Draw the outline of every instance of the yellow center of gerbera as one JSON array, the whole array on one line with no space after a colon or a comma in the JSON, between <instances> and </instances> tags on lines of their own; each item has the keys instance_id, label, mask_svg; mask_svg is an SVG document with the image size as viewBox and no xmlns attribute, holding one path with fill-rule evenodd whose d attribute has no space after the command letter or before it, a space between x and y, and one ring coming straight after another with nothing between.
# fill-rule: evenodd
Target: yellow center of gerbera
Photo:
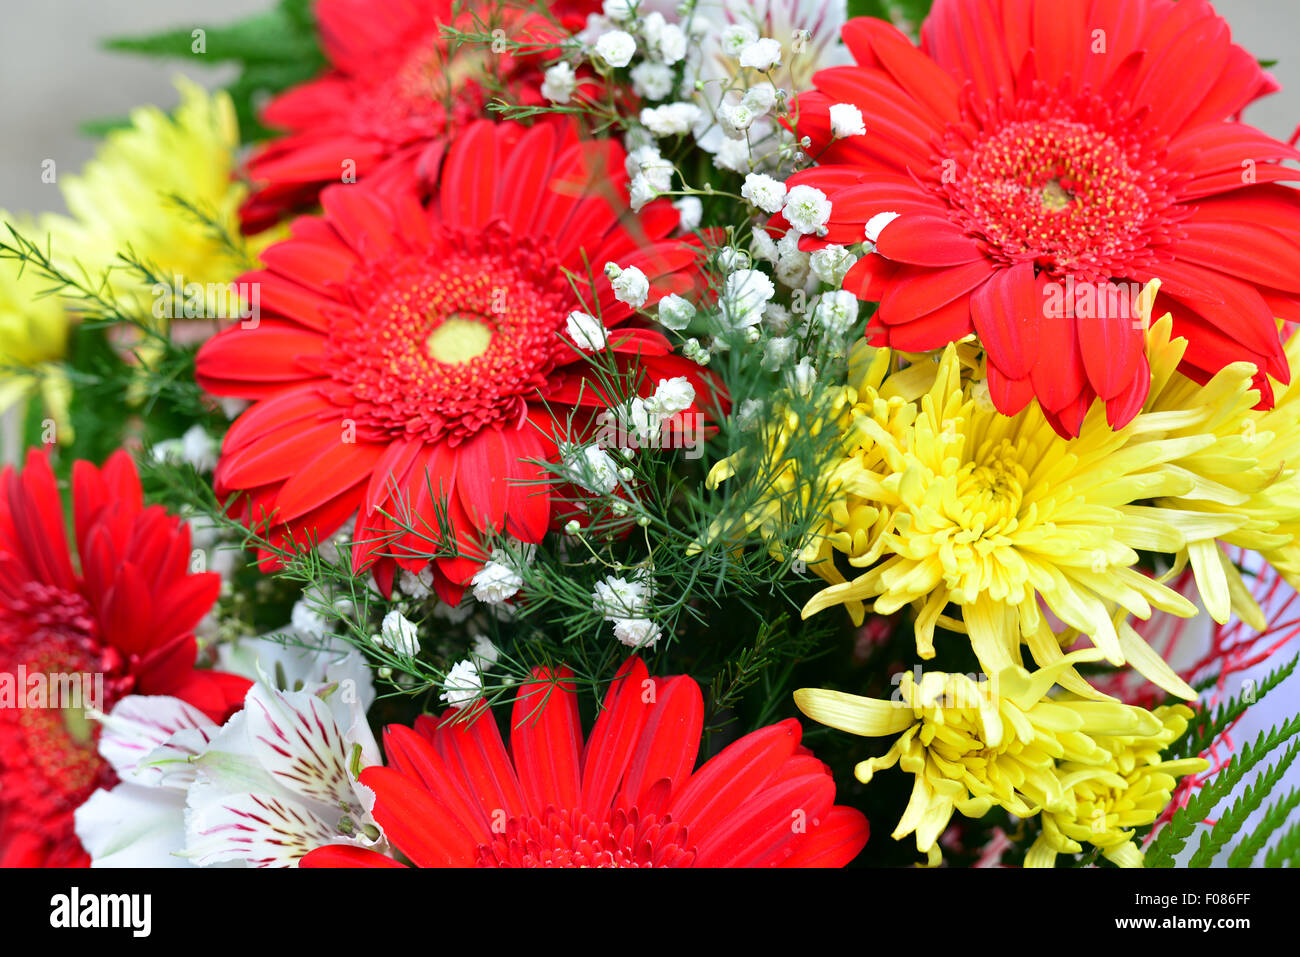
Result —
<instances>
[{"instance_id":1,"label":"yellow center of gerbera","mask_svg":"<svg viewBox=\"0 0 1300 957\"><path fill-rule=\"evenodd\" d=\"M447 364L459 364L469 362L485 353L491 344L493 329L481 318L458 315L443 322L428 336L427 347L430 356L439 362Z\"/></svg>"}]
</instances>

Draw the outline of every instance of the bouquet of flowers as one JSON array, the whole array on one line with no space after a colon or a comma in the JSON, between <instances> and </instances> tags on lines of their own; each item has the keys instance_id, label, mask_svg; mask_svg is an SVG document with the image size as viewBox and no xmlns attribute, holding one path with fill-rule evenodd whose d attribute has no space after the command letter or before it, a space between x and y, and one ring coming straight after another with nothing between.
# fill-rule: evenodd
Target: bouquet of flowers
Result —
<instances>
[{"instance_id":1,"label":"bouquet of flowers","mask_svg":"<svg viewBox=\"0 0 1300 957\"><path fill-rule=\"evenodd\" d=\"M110 41L117 50L234 68L235 80L217 93L181 79L179 106L106 122L95 159L57 181L68 213L0 217L0 398L10 462L0 474L0 864L67 866L1192 866L1300 864L1300 790L1277 789L1300 748L1297 709L1250 742L1233 738L1242 715L1292 674L1300 617L1300 197L1300 151L1241 121L1241 110L1279 87L1207 0L285 0L253 19Z\"/></svg>"}]
</instances>

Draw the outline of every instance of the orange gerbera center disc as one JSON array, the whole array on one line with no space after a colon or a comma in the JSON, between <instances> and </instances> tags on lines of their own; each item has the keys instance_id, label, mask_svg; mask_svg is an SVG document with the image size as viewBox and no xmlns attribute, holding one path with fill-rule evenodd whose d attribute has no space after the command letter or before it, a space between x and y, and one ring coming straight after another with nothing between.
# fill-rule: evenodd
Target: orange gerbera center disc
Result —
<instances>
[{"instance_id":1,"label":"orange gerbera center disc","mask_svg":"<svg viewBox=\"0 0 1300 957\"><path fill-rule=\"evenodd\" d=\"M493 842L478 846L476 864L480 867L549 867L562 868L599 867L665 867L688 866L694 861L695 851L688 845L686 830L667 816L643 815L634 808L629 811L616 810L602 823L579 811L548 808L544 814L516 817L506 820Z\"/></svg>"},{"instance_id":2,"label":"orange gerbera center disc","mask_svg":"<svg viewBox=\"0 0 1300 957\"><path fill-rule=\"evenodd\" d=\"M325 353L327 370L342 387L333 396L361 431L376 440L409 437L435 442L445 437L458 441L493 423L517 421L547 384L564 349L560 335L572 306L565 273L547 244L535 239L519 241L499 222L476 234L449 230L427 250L369 265L349 276L349 293L361 317L336 320L329 332Z\"/></svg>"},{"instance_id":3,"label":"orange gerbera center disc","mask_svg":"<svg viewBox=\"0 0 1300 957\"><path fill-rule=\"evenodd\" d=\"M1143 262L1154 239L1164 240L1171 200L1156 158L1099 101L1086 97L1069 103L1040 92L1040 99L1018 102L1013 116L977 117L948 133L939 174L939 190L945 193L959 221L971 235L984 239L991 254L1009 264L1031 261L1054 276L1093 280L1109 278L1121 268Z\"/></svg>"}]
</instances>

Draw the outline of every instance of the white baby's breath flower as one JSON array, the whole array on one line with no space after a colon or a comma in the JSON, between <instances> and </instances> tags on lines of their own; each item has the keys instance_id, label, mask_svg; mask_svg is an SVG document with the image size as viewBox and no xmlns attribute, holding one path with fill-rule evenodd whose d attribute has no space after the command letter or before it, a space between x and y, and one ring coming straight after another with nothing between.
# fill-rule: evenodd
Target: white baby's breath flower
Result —
<instances>
[{"instance_id":1,"label":"white baby's breath flower","mask_svg":"<svg viewBox=\"0 0 1300 957\"><path fill-rule=\"evenodd\" d=\"M858 257L842 246L830 245L810 253L809 264L810 270L819 280L837 288L842 285L845 275L858 262Z\"/></svg>"},{"instance_id":2,"label":"white baby's breath flower","mask_svg":"<svg viewBox=\"0 0 1300 957\"><path fill-rule=\"evenodd\" d=\"M752 86L743 94L742 101L753 113L756 117L760 117L771 111L777 100L776 89L772 83L765 81Z\"/></svg>"},{"instance_id":3,"label":"white baby's breath flower","mask_svg":"<svg viewBox=\"0 0 1300 957\"><path fill-rule=\"evenodd\" d=\"M658 321L667 328L677 331L687 328L697 311L694 305L687 300L676 294L671 294L660 300L658 307Z\"/></svg>"},{"instance_id":4,"label":"white baby's breath flower","mask_svg":"<svg viewBox=\"0 0 1300 957\"><path fill-rule=\"evenodd\" d=\"M568 104L576 87L576 76L573 68L568 62L560 62L546 70L541 88L541 94L549 101L559 104Z\"/></svg>"},{"instance_id":5,"label":"white baby's breath flower","mask_svg":"<svg viewBox=\"0 0 1300 957\"><path fill-rule=\"evenodd\" d=\"M818 234L823 232L831 214L831 204L823 192L813 187L801 184L788 191L783 211L785 217L795 231L802 234Z\"/></svg>"},{"instance_id":6,"label":"white baby's breath flower","mask_svg":"<svg viewBox=\"0 0 1300 957\"><path fill-rule=\"evenodd\" d=\"M594 444L583 448L574 458L569 470L571 479L579 486L594 494L603 495L612 492L618 485L617 466L612 458L602 449Z\"/></svg>"},{"instance_id":7,"label":"white baby's breath flower","mask_svg":"<svg viewBox=\"0 0 1300 957\"><path fill-rule=\"evenodd\" d=\"M838 290L818 297L813 315L814 322L830 337L838 339L845 335L857 320L859 309L859 301L853 293L843 290Z\"/></svg>"},{"instance_id":8,"label":"white baby's breath flower","mask_svg":"<svg viewBox=\"0 0 1300 957\"><path fill-rule=\"evenodd\" d=\"M719 270L725 273L738 269L749 268L751 264L748 254L732 246L724 246L717 250L715 260Z\"/></svg>"},{"instance_id":9,"label":"white baby's breath flower","mask_svg":"<svg viewBox=\"0 0 1300 957\"><path fill-rule=\"evenodd\" d=\"M680 229L688 232L696 229L701 224L703 212L702 202L697 196L684 196L674 201L673 206L678 210L680 217Z\"/></svg>"},{"instance_id":10,"label":"white baby's breath flower","mask_svg":"<svg viewBox=\"0 0 1300 957\"><path fill-rule=\"evenodd\" d=\"M523 580L506 554L498 549L493 551L491 558L484 566L475 573L471 581L474 597L483 604L495 605L514 597L523 585Z\"/></svg>"},{"instance_id":11,"label":"white baby's breath flower","mask_svg":"<svg viewBox=\"0 0 1300 957\"><path fill-rule=\"evenodd\" d=\"M744 174L750 171L750 145L744 140L740 140L724 137L713 158L714 167Z\"/></svg>"},{"instance_id":12,"label":"white baby's breath flower","mask_svg":"<svg viewBox=\"0 0 1300 957\"><path fill-rule=\"evenodd\" d=\"M745 131L749 129L756 118L751 109L742 102L733 103L725 101L717 108L717 116L724 132L727 136L737 139L743 139Z\"/></svg>"},{"instance_id":13,"label":"white baby's breath flower","mask_svg":"<svg viewBox=\"0 0 1300 957\"><path fill-rule=\"evenodd\" d=\"M739 57L748 46L758 40L758 33L751 23L740 22L731 24L723 30L721 38L721 46L724 53L733 57Z\"/></svg>"},{"instance_id":14,"label":"white baby's breath flower","mask_svg":"<svg viewBox=\"0 0 1300 957\"><path fill-rule=\"evenodd\" d=\"M647 278L641 269L633 266L623 268L610 261L605 267L605 273L610 282L617 300L638 309L645 303L649 293L649 286Z\"/></svg>"},{"instance_id":15,"label":"white baby's breath flower","mask_svg":"<svg viewBox=\"0 0 1300 957\"><path fill-rule=\"evenodd\" d=\"M636 51L636 42L633 36L622 30L611 30L600 37L595 44L594 53L610 67L619 68L626 66L631 60Z\"/></svg>"},{"instance_id":16,"label":"white baby's breath flower","mask_svg":"<svg viewBox=\"0 0 1300 957\"><path fill-rule=\"evenodd\" d=\"M592 594L593 608L609 621L637 617L646 610L650 597L649 590L646 583L634 577L630 579L608 575L604 580L595 583Z\"/></svg>"},{"instance_id":17,"label":"white baby's breath flower","mask_svg":"<svg viewBox=\"0 0 1300 957\"><path fill-rule=\"evenodd\" d=\"M602 7L602 13L610 20L616 22L626 22L634 18L637 0L604 0Z\"/></svg>"},{"instance_id":18,"label":"white baby's breath flower","mask_svg":"<svg viewBox=\"0 0 1300 957\"><path fill-rule=\"evenodd\" d=\"M482 695L483 685L481 672L471 659L458 662L453 666L443 682L444 691L439 698L451 707L460 710L472 704Z\"/></svg>"},{"instance_id":19,"label":"white baby's breath flower","mask_svg":"<svg viewBox=\"0 0 1300 957\"><path fill-rule=\"evenodd\" d=\"M750 173L746 177L741 190L742 197L752 205L765 212L772 214L779 212L783 207L786 194L785 184L765 174L757 173Z\"/></svg>"},{"instance_id":20,"label":"white baby's breath flower","mask_svg":"<svg viewBox=\"0 0 1300 957\"><path fill-rule=\"evenodd\" d=\"M681 376L668 379L662 379L658 382L655 393L645 401L646 410L663 418L669 418L690 408L696 397L695 389L686 377Z\"/></svg>"},{"instance_id":21,"label":"white baby's breath flower","mask_svg":"<svg viewBox=\"0 0 1300 957\"><path fill-rule=\"evenodd\" d=\"M379 635L373 637L374 643L403 657L413 657L420 652L417 627L397 610L389 612L382 621Z\"/></svg>"},{"instance_id":22,"label":"white baby's breath flower","mask_svg":"<svg viewBox=\"0 0 1300 957\"><path fill-rule=\"evenodd\" d=\"M846 103L837 103L829 107L829 115L833 137L838 139L862 135L866 133L865 123L860 110L856 106Z\"/></svg>"},{"instance_id":23,"label":"white baby's breath flower","mask_svg":"<svg viewBox=\"0 0 1300 957\"><path fill-rule=\"evenodd\" d=\"M722 299L732 326L738 328L755 324L761 321L764 305L775 296L775 288L770 278L759 270L750 269L736 271L728 275L723 285Z\"/></svg>"},{"instance_id":24,"label":"white baby's breath flower","mask_svg":"<svg viewBox=\"0 0 1300 957\"><path fill-rule=\"evenodd\" d=\"M736 414L736 423L739 430L745 432L754 430L761 420L763 409L763 402L758 399L746 399L740 405Z\"/></svg>"},{"instance_id":25,"label":"white baby's breath flower","mask_svg":"<svg viewBox=\"0 0 1300 957\"><path fill-rule=\"evenodd\" d=\"M641 123L655 135L661 137L688 134L701 116L701 108L695 104L684 102L675 102L658 107L642 109L640 116Z\"/></svg>"},{"instance_id":26,"label":"white baby's breath flower","mask_svg":"<svg viewBox=\"0 0 1300 957\"><path fill-rule=\"evenodd\" d=\"M495 665L500 657L500 651L489 638L482 635L476 635L470 654L470 659L476 666L480 672L485 672Z\"/></svg>"},{"instance_id":27,"label":"white baby's breath flower","mask_svg":"<svg viewBox=\"0 0 1300 957\"><path fill-rule=\"evenodd\" d=\"M397 584L401 593L420 601L428 598L432 592L433 578L432 570L426 565L418 574L414 574L408 570L402 569L398 577Z\"/></svg>"},{"instance_id":28,"label":"white baby's breath flower","mask_svg":"<svg viewBox=\"0 0 1300 957\"><path fill-rule=\"evenodd\" d=\"M793 338L785 337L773 337L765 343L763 357L760 364L764 370L775 372L788 365L793 356L797 343Z\"/></svg>"},{"instance_id":29,"label":"white baby's breath flower","mask_svg":"<svg viewBox=\"0 0 1300 957\"><path fill-rule=\"evenodd\" d=\"M644 174L636 174L629 185L629 205L634 212L638 212L659 196L659 192Z\"/></svg>"},{"instance_id":30,"label":"white baby's breath flower","mask_svg":"<svg viewBox=\"0 0 1300 957\"><path fill-rule=\"evenodd\" d=\"M647 60L636 65L630 72L634 91L639 95L650 100L660 100L666 98L673 90L675 76L672 69L662 63Z\"/></svg>"},{"instance_id":31,"label":"white baby's breath flower","mask_svg":"<svg viewBox=\"0 0 1300 957\"><path fill-rule=\"evenodd\" d=\"M762 227L755 227L751 239L751 251L755 259L771 262L775 262L778 256L776 244L768 233ZM784 195L784 187L782 183L782 195Z\"/></svg>"},{"instance_id":32,"label":"white baby's breath flower","mask_svg":"<svg viewBox=\"0 0 1300 957\"><path fill-rule=\"evenodd\" d=\"M869 242L875 244L878 240L880 235L887 226L899 217L899 212L883 212L874 215L867 221L864 227L864 238Z\"/></svg>"},{"instance_id":33,"label":"white baby's breath flower","mask_svg":"<svg viewBox=\"0 0 1300 957\"><path fill-rule=\"evenodd\" d=\"M604 325L599 319L581 311L574 311L569 313L566 322L566 330L568 338L585 351L597 351L603 349L607 342L607 332Z\"/></svg>"},{"instance_id":34,"label":"white baby's breath flower","mask_svg":"<svg viewBox=\"0 0 1300 957\"><path fill-rule=\"evenodd\" d=\"M813 366L810 358L805 356L797 363L791 373L791 384L794 390L802 396L806 397L810 395L817 380L817 371Z\"/></svg>"},{"instance_id":35,"label":"white baby's breath flower","mask_svg":"<svg viewBox=\"0 0 1300 957\"><path fill-rule=\"evenodd\" d=\"M760 72L767 72L780 64L782 52L781 45L777 40L769 38L761 38L745 46L741 52L739 58L740 65Z\"/></svg>"},{"instance_id":36,"label":"white baby's breath flower","mask_svg":"<svg viewBox=\"0 0 1300 957\"><path fill-rule=\"evenodd\" d=\"M688 49L688 41L685 32L676 24L666 24L655 38L652 49L662 62L669 66L675 65L686 57Z\"/></svg>"},{"instance_id":37,"label":"white baby's breath flower","mask_svg":"<svg viewBox=\"0 0 1300 957\"><path fill-rule=\"evenodd\" d=\"M634 619L619 619L614 621L614 635L624 645L638 649L653 646L659 639L661 632L660 626L647 619L638 618Z\"/></svg>"}]
</instances>

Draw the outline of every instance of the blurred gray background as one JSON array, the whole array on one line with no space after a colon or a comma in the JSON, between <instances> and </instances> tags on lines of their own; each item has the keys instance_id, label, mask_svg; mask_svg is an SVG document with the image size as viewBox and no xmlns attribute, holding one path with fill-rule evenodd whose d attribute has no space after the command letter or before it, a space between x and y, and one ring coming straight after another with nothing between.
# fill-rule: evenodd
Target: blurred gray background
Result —
<instances>
[{"instance_id":1,"label":"blurred gray background","mask_svg":"<svg viewBox=\"0 0 1300 957\"><path fill-rule=\"evenodd\" d=\"M100 51L97 43L105 37L227 22L271 6L270 0L30 0L4 0L0 24L0 117L0 206L16 213L64 209L57 185L41 183L41 161L53 157L60 171L77 169L93 153L94 141L77 133L80 123L91 119L123 116L135 105L150 102L170 109L178 100L169 79L179 71L211 87L228 81L232 76L223 70L179 69L177 61L157 61ZM1294 38L1300 34L1300 0L1218 0L1216 7L1233 27L1234 39L1261 59L1280 61L1270 70L1285 90L1253 106L1244 118L1279 139L1289 139L1300 120L1300 55L1294 51ZM1300 672L1272 693L1262 707L1249 711L1236 736L1239 744L1253 739L1258 732L1295 713L1300 699ZM1296 765L1273 796L1300 785L1300 765ZM1274 660L1286 660L1297 651L1294 643ZM1255 670L1257 679L1269 669ZM1241 690L1236 681L1230 692Z\"/></svg>"}]
</instances>

